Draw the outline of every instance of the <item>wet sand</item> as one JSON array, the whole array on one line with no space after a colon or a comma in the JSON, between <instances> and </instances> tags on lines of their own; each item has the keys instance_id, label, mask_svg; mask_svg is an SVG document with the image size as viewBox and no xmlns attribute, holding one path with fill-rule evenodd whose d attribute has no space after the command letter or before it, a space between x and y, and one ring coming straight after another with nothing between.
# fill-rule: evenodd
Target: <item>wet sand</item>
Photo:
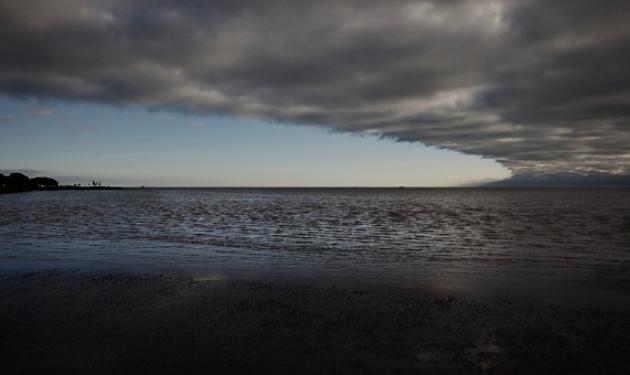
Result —
<instances>
[{"instance_id":1,"label":"wet sand","mask_svg":"<svg viewBox=\"0 0 630 375\"><path fill-rule=\"evenodd\" d=\"M187 277L134 273L72 272L55 270L30 272L0 272L0 349L3 373L88 373L92 374L131 373L334 373L541 374L626 374L630 365L630 313L587 307L575 307L522 303L514 301L483 302L459 297L430 295L414 290L253 280L196 280Z\"/></svg>"}]
</instances>

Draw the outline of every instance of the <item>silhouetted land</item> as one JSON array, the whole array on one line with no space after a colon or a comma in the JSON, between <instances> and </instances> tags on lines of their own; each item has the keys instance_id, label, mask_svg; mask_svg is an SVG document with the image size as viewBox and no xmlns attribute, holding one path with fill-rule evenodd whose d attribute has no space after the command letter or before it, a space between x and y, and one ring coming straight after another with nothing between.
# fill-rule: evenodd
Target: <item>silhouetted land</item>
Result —
<instances>
[{"instance_id":1,"label":"silhouetted land","mask_svg":"<svg viewBox=\"0 0 630 375\"><path fill-rule=\"evenodd\" d=\"M516 174L507 179L484 184L483 187L506 188L519 188L544 187L553 188L576 187L601 188L610 188L615 187L619 188L630 187L630 175L624 174L620 175L604 173L591 172L586 174L566 173L528 174L526 173Z\"/></svg>"},{"instance_id":2,"label":"silhouetted land","mask_svg":"<svg viewBox=\"0 0 630 375\"><path fill-rule=\"evenodd\" d=\"M57 373L217 373L260 374L330 373L551 374L627 374L627 360L630 356L630 314L622 311L607 311L596 308L573 308L544 304L523 304L516 301L485 303L463 298L429 295L410 290L366 288L344 285L327 286L264 281L196 280L189 278L147 274L72 273L64 271L5 272L0 277L0 353L4 373L46 374Z\"/></svg>"},{"instance_id":3,"label":"silhouetted land","mask_svg":"<svg viewBox=\"0 0 630 375\"><path fill-rule=\"evenodd\" d=\"M15 172L5 176L0 173L0 193L5 193L20 192L36 190L53 189L58 187L59 183L54 179L47 177L39 177L31 178L21 173Z\"/></svg>"},{"instance_id":4,"label":"silhouetted land","mask_svg":"<svg viewBox=\"0 0 630 375\"><path fill-rule=\"evenodd\" d=\"M26 192L38 190L98 190L121 189L120 187L105 186L101 186L95 182L91 185L86 186L76 185L59 185L58 181L49 177L37 177L31 178L21 173L15 172L5 176L0 173L0 193L11 193Z\"/></svg>"}]
</instances>

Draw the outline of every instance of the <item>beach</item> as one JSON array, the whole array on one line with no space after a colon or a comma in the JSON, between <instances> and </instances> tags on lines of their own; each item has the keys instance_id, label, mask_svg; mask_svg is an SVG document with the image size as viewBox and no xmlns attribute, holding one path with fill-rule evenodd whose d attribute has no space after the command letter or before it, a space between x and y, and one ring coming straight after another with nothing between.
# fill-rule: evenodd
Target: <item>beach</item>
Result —
<instances>
[{"instance_id":1,"label":"beach","mask_svg":"<svg viewBox=\"0 0 630 375\"><path fill-rule=\"evenodd\" d=\"M273 280L199 279L175 275L103 271L40 270L2 271L0 286L0 348L4 373L318 373L431 373L454 374L466 373L521 374L543 373L626 374L630 348L630 315L627 310L607 310L592 306L577 307L503 300L490 302L456 296L431 294L421 290L384 287Z\"/></svg>"}]
</instances>

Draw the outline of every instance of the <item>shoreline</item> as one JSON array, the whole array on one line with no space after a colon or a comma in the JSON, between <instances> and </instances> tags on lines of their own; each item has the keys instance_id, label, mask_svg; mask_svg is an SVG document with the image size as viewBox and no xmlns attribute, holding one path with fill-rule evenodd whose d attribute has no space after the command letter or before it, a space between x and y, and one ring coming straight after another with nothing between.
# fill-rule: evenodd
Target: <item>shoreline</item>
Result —
<instances>
[{"instance_id":1,"label":"shoreline","mask_svg":"<svg viewBox=\"0 0 630 375\"><path fill-rule=\"evenodd\" d=\"M73 190L121 190L126 189L120 186L58 186L60 187L48 188L24 188L0 189L0 194L6 194L29 193L35 191L50 191Z\"/></svg>"},{"instance_id":2,"label":"shoreline","mask_svg":"<svg viewBox=\"0 0 630 375\"><path fill-rule=\"evenodd\" d=\"M491 303L446 294L441 296L402 288L379 288L344 284L323 285L305 281L301 284L270 280L198 279L154 273L124 272L73 272L60 270L10 271L0 270L0 348L7 373L138 373L142 372L173 373L223 372L232 373L339 373L360 371L367 373L594 373L626 373L626 359L630 354L630 313L590 308L499 301Z\"/></svg>"},{"instance_id":3,"label":"shoreline","mask_svg":"<svg viewBox=\"0 0 630 375\"><path fill-rule=\"evenodd\" d=\"M88 191L97 190L122 190L126 188L115 186L67 186L63 186L54 187L38 188L14 188L0 189L0 194L8 194L23 193L39 191L54 191L75 190L79 190L83 191L90 190Z\"/></svg>"}]
</instances>

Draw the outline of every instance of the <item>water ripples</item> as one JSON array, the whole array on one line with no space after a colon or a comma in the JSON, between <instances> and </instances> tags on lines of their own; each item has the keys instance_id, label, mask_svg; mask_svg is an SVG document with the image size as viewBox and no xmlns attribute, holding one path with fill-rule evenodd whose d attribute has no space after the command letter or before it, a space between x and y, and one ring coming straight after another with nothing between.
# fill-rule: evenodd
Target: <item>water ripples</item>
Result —
<instances>
[{"instance_id":1,"label":"water ripples","mask_svg":"<svg viewBox=\"0 0 630 375\"><path fill-rule=\"evenodd\" d=\"M606 279L626 282L630 277L630 192L626 190L555 189L551 190L415 189L392 190L364 189L239 189L145 189L141 190L36 192L0 196L0 257L17 259L70 259L145 264L170 264L180 266L203 266L251 269L278 269L305 272L311 270L334 274L355 274L359 277L421 279L429 277L459 277L464 274L500 276L518 276L545 275L559 279L587 280Z\"/></svg>"}]
</instances>

